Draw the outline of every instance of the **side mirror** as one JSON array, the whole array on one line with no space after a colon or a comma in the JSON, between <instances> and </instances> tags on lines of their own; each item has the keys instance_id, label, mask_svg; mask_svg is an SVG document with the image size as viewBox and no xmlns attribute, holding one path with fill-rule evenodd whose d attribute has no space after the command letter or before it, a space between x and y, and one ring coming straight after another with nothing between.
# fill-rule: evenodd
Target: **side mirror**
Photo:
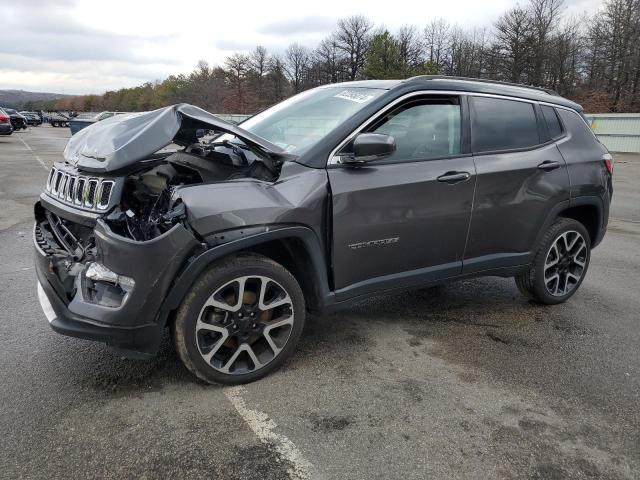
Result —
<instances>
[{"instance_id":1,"label":"side mirror","mask_svg":"<svg viewBox=\"0 0 640 480\"><path fill-rule=\"evenodd\" d=\"M395 138L389 135L372 133L362 133L357 135L353 141L353 153L341 156L342 163L353 165L361 164L375 160L383 159L393 154L396 149Z\"/></svg>"}]
</instances>

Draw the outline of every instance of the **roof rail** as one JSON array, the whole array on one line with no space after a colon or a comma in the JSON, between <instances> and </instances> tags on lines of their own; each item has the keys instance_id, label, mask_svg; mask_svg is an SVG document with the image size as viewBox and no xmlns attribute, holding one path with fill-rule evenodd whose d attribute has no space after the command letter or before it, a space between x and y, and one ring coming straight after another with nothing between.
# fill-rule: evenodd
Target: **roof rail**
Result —
<instances>
[{"instance_id":1,"label":"roof rail","mask_svg":"<svg viewBox=\"0 0 640 480\"><path fill-rule=\"evenodd\" d=\"M455 80L476 82L516 87L540 91L550 95L559 96L557 92L551 89L509 82L487 79L476 78L456 76L436 75L421 75L408 78L406 81L419 80Z\"/></svg>"}]
</instances>

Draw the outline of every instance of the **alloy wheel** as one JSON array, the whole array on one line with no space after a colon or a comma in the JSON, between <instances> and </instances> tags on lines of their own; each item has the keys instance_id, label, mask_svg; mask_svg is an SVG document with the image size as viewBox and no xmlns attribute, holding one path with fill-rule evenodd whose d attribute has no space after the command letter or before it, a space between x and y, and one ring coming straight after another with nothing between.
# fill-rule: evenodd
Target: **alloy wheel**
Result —
<instances>
[{"instance_id":1,"label":"alloy wheel","mask_svg":"<svg viewBox=\"0 0 640 480\"><path fill-rule=\"evenodd\" d=\"M208 299L201 310L196 325L196 336L199 352L206 363L219 372L232 375L246 374L260 369L275 359L285 346L291 333L294 320L294 311L291 297L282 285L269 277L256 275L235 278L217 289Z\"/></svg>"},{"instance_id":2,"label":"alloy wheel","mask_svg":"<svg viewBox=\"0 0 640 480\"><path fill-rule=\"evenodd\" d=\"M561 233L552 244L546 256L544 267L544 281L548 292L554 296L564 296L571 292L579 283L584 273L588 254L587 249L587 243L583 236L577 231L572 230Z\"/></svg>"}]
</instances>

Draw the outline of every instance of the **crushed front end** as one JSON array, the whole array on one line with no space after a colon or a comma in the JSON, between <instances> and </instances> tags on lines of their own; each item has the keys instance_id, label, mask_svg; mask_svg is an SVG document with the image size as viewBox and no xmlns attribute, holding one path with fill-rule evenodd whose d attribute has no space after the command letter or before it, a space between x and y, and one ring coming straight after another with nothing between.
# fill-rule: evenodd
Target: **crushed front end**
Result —
<instances>
[{"instance_id":1,"label":"crushed front end","mask_svg":"<svg viewBox=\"0 0 640 480\"><path fill-rule=\"evenodd\" d=\"M64 162L56 163L48 176L46 186L34 208L35 219L34 236L39 300L53 329L62 334L106 342L131 356L146 356L157 351L168 313L161 311L164 299L181 268L206 247L204 240L188 222L188 207L182 203L180 190L198 185L232 181L247 181L271 182L277 179L279 169L278 148L191 105L178 105L150 112L116 116L85 128L70 139L64 153ZM236 141L216 140L222 134L231 135ZM202 131L212 136L212 140L201 143Z\"/></svg>"},{"instance_id":2,"label":"crushed front end","mask_svg":"<svg viewBox=\"0 0 640 480\"><path fill-rule=\"evenodd\" d=\"M35 206L34 242L36 251L36 268L40 301L53 329L62 334L106 342L132 356L143 356L156 353L164 326L159 308L172 280L187 258L200 244L195 237L180 221L154 228L154 235L142 241L114 232L105 218L120 207L127 178L85 175L65 164L57 164L50 174L45 191Z\"/></svg>"}]
</instances>

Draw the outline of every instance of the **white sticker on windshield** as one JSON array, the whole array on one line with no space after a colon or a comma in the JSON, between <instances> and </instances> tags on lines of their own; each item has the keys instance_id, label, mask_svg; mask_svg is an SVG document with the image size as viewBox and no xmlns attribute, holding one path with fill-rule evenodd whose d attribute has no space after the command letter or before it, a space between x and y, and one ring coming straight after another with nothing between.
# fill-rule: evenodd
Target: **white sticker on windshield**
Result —
<instances>
[{"instance_id":1,"label":"white sticker on windshield","mask_svg":"<svg viewBox=\"0 0 640 480\"><path fill-rule=\"evenodd\" d=\"M360 92L356 90L344 90L333 97L338 98L349 100L358 103L364 103L370 100L373 96L372 94L368 94Z\"/></svg>"}]
</instances>

